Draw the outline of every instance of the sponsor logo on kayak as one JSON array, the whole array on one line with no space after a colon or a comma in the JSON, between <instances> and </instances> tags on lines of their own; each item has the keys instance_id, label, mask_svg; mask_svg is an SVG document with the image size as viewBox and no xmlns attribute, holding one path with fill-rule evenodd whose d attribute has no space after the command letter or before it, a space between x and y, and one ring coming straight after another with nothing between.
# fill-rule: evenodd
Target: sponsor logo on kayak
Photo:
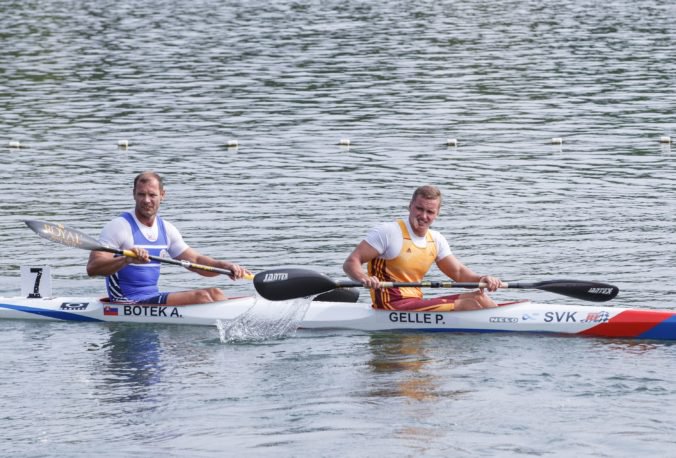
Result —
<instances>
[{"instance_id":1,"label":"sponsor logo on kayak","mask_svg":"<svg viewBox=\"0 0 676 458\"><path fill-rule=\"evenodd\" d=\"M444 315L437 313L428 313L406 312L391 312L389 315L389 321L396 323L405 323L428 324L443 324Z\"/></svg>"},{"instance_id":2,"label":"sponsor logo on kayak","mask_svg":"<svg viewBox=\"0 0 676 458\"><path fill-rule=\"evenodd\" d=\"M118 307L115 307L110 305L106 305L105 307L104 305L103 312L104 316L118 316Z\"/></svg>"},{"instance_id":3,"label":"sponsor logo on kayak","mask_svg":"<svg viewBox=\"0 0 676 458\"><path fill-rule=\"evenodd\" d=\"M592 323L604 323L609 321L609 317L610 317L609 313L605 311L601 311L603 312L594 312L588 313L587 317L583 320L581 320L581 322Z\"/></svg>"},{"instance_id":4,"label":"sponsor logo on kayak","mask_svg":"<svg viewBox=\"0 0 676 458\"><path fill-rule=\"evenodd\" d=\"M154 305L123 305L123 315L126 316L160 317L179 318L183 317L178 311L177 307Z\"/></svg>"},{"instance_id":5,"label":"sponsor logo on kayak","mask_svg":"<svg viewBox=\"0 0 676 458\"><path fill-rule=\"evenodd\" d=\"M266 273L264 277L263 282L267 282L284 281L288 279L288 273L284 272L277 272L275 273Z\"/></svg>"},{"instance_id":6,"label":"sponsor logo on kayak","mask_svg":"<svg viewBox=\"0 0 676 458\"><path fill-rule=\"evenodd\" d=\"M77 311L86 310L89 303L85 302L65 302L61 304L60 309L62 310L73 311Z\"/></svg>"},{"instance_id":7,"label":"sponsor logo on kayak","mask_svg":"<svg viewBox=\"0 0 676 458\"><path fill-rule=\"evenodd\" d=\"M519 319L515 317L490 317L489 320L490 323L516 323L520 320Z\"/></svg>"},{"instance_id":8,"label":"sponsor logo on kayak","mask_svg":"<svg viewBox=\"0 0 676 458\"><path fill-rule=\"evenodd\" d=\"M607 295L612 295L614 290L611 288L595 287L593 287L588 290L588 293L594 294Z\"/></svg>"},{"instance_id":9,"label":"sponsor logo on kayak","mask_svg":"<svg viewBox=\"0 0 676 458\"><path fill-rule=\"evenodd\" d=\"M559 323L578 322L576 316L577 312L565 311L567 312L546 312L545 315L544 322L555 322Z\"/></svg>"}]
</instances>

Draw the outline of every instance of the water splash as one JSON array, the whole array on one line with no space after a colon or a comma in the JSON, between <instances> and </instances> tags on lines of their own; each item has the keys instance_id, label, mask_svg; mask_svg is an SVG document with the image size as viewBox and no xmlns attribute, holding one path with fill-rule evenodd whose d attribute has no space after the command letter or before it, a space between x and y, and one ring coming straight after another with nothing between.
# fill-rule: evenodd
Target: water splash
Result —
<instances>
[{"instance_id":1,"label":"water splash","mask_svg":"<svg viewBox=\"0 0 676 458\"><path fill-rule=\"evenodd\" d=\"M268 301L258 296L252 307L233 320L228 321L218 320L216 324L219 332L221 342L226 343L262 341L293 336L301 323L311 303L312 298L301 298L284 301Z\"/></svg>"}]
</instances>

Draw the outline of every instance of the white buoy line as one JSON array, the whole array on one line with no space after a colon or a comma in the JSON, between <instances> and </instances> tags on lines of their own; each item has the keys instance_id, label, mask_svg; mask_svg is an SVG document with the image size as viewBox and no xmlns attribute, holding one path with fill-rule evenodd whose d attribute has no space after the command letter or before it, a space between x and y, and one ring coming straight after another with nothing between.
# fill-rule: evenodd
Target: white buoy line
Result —
<instances>
[{"instance_id":1,"label":"white buoy line","mask_svg":"<svg viewBox=\"0 0 676 458\"><path fill-rule=\"evenodd\" d=\"M16 140L12 140L7 143L7 147L11 149L17 149L26 148L27 146ZM128 139L122 139L117 141L118 148L126 149L130 147L132 144ZM239 147L239 141L236 139L228 139L224 146L230 149ZM447 138L445 144L447 147L459 147L459 142L457 138ZM659 144L672 145L672 138L669 136L659 136ZM564 138L560 137L552 137L548 143L555 145L562 145L564 142ZM352 145L350 138L340 138L337 144L340 146L344 146L348 147Z\"/></svg>"}]
</instances>

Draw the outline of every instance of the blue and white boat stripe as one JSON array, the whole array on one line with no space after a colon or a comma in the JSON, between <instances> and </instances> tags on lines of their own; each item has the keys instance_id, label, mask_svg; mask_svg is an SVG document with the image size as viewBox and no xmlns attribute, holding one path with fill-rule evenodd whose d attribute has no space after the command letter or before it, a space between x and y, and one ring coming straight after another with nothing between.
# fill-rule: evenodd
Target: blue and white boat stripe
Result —
<instances>
[{"instance_id":1,"label":"blue and white boat stripe","mask_svg":"<svg viewBox=\"0 0 676 458\"><path fill-rule=\"evenodd\" d=\"M102 320L79 314L62 311L48 310L25 306L0 303L0 308L3 308L36 315L67 321L88 322L102 322L105 320Z\"/></svg>"}]
</instances>

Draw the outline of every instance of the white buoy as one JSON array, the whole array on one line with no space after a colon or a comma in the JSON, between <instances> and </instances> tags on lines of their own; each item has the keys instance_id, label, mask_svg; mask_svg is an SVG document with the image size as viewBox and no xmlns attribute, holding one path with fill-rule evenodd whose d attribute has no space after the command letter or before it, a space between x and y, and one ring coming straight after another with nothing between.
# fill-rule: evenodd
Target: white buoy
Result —
<instances>
[{"instance_id":1,"label":"white buoy","mask_svg":"<svg viewBox=\"0 0 676 458\"><path fill-rule=\"evenodd\" d=\"M563 138L557 137L555 137L551 139L551 144L554 144L559 145L563 144Z\"/></svg>"},{"instance_id":2,"label":"white buoy","mask_svg":"<svg viewBox=\"0 0 676 458\"><path fill-rule=\"evenodd\" d=\"M22 148L22 146L20 142L18 141L10 141L8 145L10 149L11 148Z\"/></svg>"},{"instance_id":3,"label":"white buoy","mask_svg":"<svg viewBox=\"0 0 676 458\"><path fill-rule=\"evenodd\" d=\"M118 147L123 148L128 148L129 146L129 141L127 140L118 140L117 145Z\"/></svg>"},{"instance_id":4,"label":"white buoy","mask_svg":"<svg viewBox=\"0 0 676 458\"><path fill-rule=\"evenodd\" d=\"M457 147L458 145L458 140L454 138L448 138L446 141L446 145L449 146Z\"/></svg>"},{"instance_id":5,"label":"white buoy","mask_svg":"<svg viewBox=\"0 0 676 458\"><path fill-rule=\"evenodd\" d=\"M659 142L665 144L671 144L672 140L671 141L671 137L667 136L661 136Z\"/></svg>"},{"instance_id":6,"label":"white buoy","mask_svg":"<svg viewBox=\"0 0 676 458\"><path fill-rule=\"evenodd\" d=\"M349 138L341 138L338 144L342 146L350 146L350 142L351 143Z\"/></svg>"}]
</instances>

